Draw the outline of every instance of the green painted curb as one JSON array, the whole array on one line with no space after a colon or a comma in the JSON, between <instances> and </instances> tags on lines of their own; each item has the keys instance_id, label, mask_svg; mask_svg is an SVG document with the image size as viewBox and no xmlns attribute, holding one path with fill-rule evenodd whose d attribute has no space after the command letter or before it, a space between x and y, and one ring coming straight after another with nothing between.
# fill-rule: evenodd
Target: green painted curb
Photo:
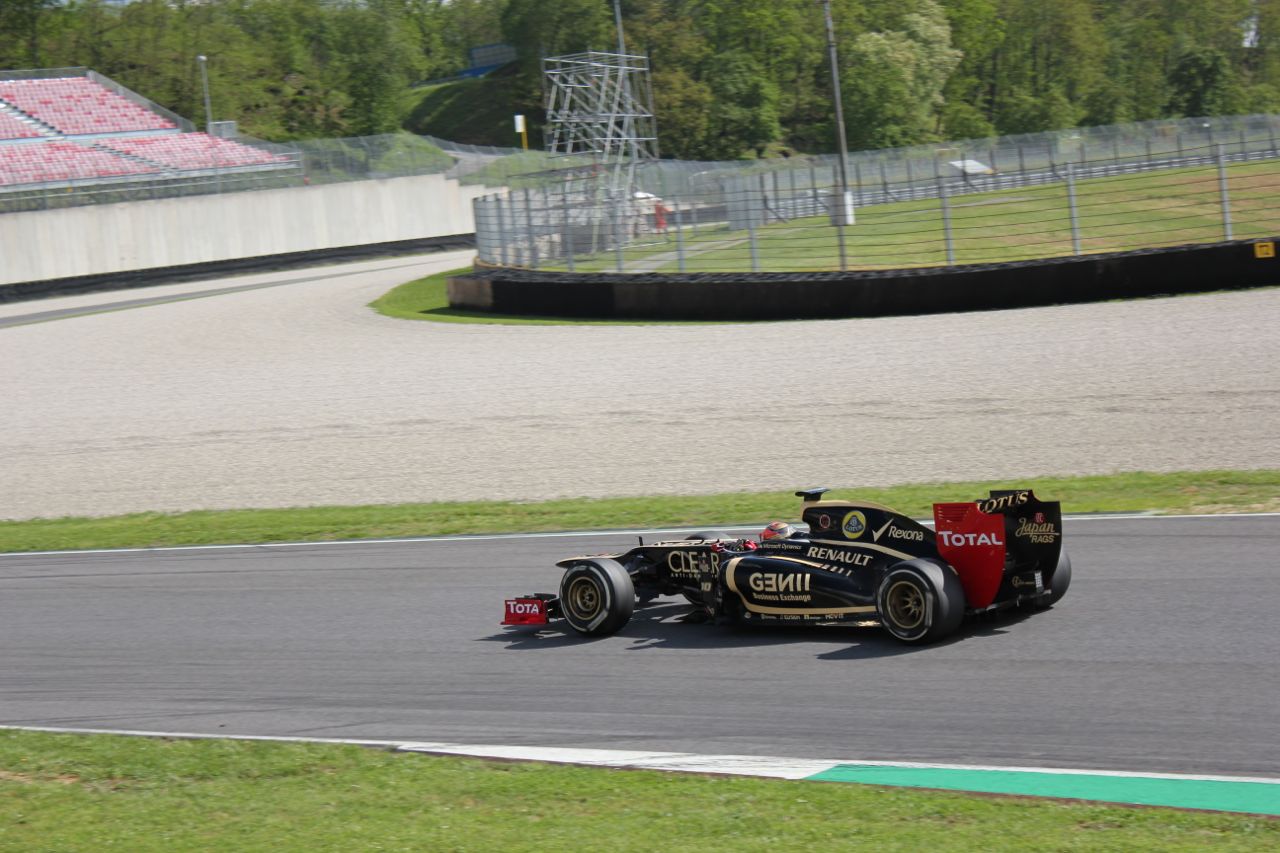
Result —
<instances>
[{"instance_id":1,"label":"green painted curb","mask_svg":"<svg viewBox=\"0 0 1280 853\"><path fill-rule=\"evenodd\" d=\"M1105 775L986 769L961 769L841 764L806 778L812 781L844 782L877 785L1090 800L1118 803L1250 813L1280 816L1280 784L1257 781L1188 778L1184 779L1131 775Z\"/></svg>"}]
</instances>

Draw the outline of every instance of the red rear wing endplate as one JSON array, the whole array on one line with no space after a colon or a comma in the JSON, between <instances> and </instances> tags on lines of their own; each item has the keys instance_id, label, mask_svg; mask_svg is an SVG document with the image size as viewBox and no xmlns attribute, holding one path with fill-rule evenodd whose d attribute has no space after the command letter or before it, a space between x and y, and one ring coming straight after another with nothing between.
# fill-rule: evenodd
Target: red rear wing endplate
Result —
<instances>
[{"instance_id":1,"label":"red rear wing endplate","mask_svg":"<svg viewBox=\"0 0 1280 853\"><path fill-rule=\"evenodd\" d=\"M989 606L994 600L1003 578L1006 554L1005 531L1005 516L998 514L988 514L981 511L975 502L934 504L935 529L937 534L937 548L940 555L957 570L969 607L979 609Z\"/></svg>"}]
</instances>

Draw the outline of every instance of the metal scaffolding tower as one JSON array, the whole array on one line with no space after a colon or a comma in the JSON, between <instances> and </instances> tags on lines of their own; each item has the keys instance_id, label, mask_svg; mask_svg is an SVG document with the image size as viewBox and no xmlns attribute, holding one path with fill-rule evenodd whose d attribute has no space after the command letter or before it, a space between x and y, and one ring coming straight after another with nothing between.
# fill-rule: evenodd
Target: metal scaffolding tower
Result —
<instances>
[{"instance_id":1,"label":"metal scaffolding tower","mask_svg":"<svg viewBox=\"0 0 1280 853\"><path fill-rule=\"evenodd\" d=\"M658 157L656 132L646 56L590 51L583 53L551 57L542 60L546 85L546 148L553 155L590 155L593 162L592 171L603 185L596 185L612 198L626 198L634 185L634 173L637 166Z\"/></svg>"}]
</instances>

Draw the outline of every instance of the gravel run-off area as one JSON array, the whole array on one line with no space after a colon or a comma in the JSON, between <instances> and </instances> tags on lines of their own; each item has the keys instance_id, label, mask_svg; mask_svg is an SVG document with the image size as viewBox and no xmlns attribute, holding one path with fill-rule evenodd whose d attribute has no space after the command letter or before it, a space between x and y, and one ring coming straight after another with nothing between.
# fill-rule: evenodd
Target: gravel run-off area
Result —
<instances>
[{"instance_id":1,"label":"gravel run-off area","mask_svg":"<svg viewBox=\"0 0 1280 853\"><path fill-rule=\"evenodd\" d=\"M379 316L366 304L399 282L466 264L469 254L451 253L3 305L0 321L71 308L260 283L269 287L0 328L0 519L157 510L690 493L1002 478L1147 470L1280 467L1280 289L990 312L908 317L696 326L489 326L406 321Z\"/></svg>"}]
</instances>

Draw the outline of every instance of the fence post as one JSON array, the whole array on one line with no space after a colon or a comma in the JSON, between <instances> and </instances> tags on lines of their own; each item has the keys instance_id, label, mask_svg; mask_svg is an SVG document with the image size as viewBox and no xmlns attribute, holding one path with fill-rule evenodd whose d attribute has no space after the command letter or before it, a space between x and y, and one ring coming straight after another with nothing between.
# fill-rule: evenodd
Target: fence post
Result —
<instances>
[{"instance_id":1,"label":"fence post","mask_svg":"<svg viewBox=\"0 0 1280 853\"><path fill-rule=\"evenodd\" d=\"M526 234L529 247L529 259L531 267L536 270L539 266L539 259L537 245L534 230L530 190L527 186L523 191L524 199L525 218L526 228Z\"/></svg>"},{"instance_id":2,"label":"fence post","mask_svg":"<svg viewBox=\"0 0 1280 853\"><path fill-rule=\"evenodd\" d=\"M1081 240L1079 224L1077 200L1074 171L1070 163L1066 165L1066 182L1072 239L1073 254L1077 256L1081 255Z\"/></svg>"},{"instance_id":3,"label":"fence post","mask_svg":"<svg viewBox=\"0 0 1280 853\"><path fill-rule=\"evenodd\" d=\"M1215 146L1216 153L1220 200L1222 212L1224 238L1227 242L1233 239L1233 233L1226 168L1223 147L1220 143Z\"/></svg>"},{"instance_id":4,"label":"fence post","mask_svg":"<svg viewBox=\"0 0 1280 853\"><path fill-rule=\"evenodd\" d=\"M811 161L809 164L810 186L812 199L815 213L821 216L822 204L821 206L820 196L817 185L816 172L815 167Z\"/></svg>"},{"instance_id":5,"label":"fence post","mask_svg":"<svg viewBox=\"0 0 1280 853\"><path fill-rule=\"evenodd\" d=\"M675 204L674 214L676 229L676 246L678 266L678 271L682 274L686 272L686 261L684 249L683 228L683 219L682 204Z\"/></svg>"},{"instance_id":6,"label":"fence post","mask_svg":"<svg viewBox=\"0 0 1280 853\"><path fill-rule=\"evenodd\" d=\"M494 197L495 203L499 246L501 263L505 266L510 265L508 250L508 240L505 221L504 208L504 195L498 195Z\"/></svg>"},{"instance_id":7,"label":"fence post","mask_svg":"<svg viewBox=\"0 0 1280 853\"><path fill-rule=\"evenodd\" d=\"M563 234L568 271L575 272L575 254L573 234L573 226L570 209L568 187L563 188L563 192L564 229Z\"/></svg>"},{"instance_id":8,"label":"fence post","mask_svg":"<svg viewBox=\"0 0 1280 853\"><path fill-rule=\"evenodd\" d=\"M621 229L620 226L620 205L615 198L613 204L611 204L612 214L613 235L615 246L615 255L616 271L621 274L624 270L624 256Z\"/></svg>"},{"instance_id":9,"label":"fence post","mask_svg":"<svg viewBox=\"0 0 1280 853\"><path fill-rule=\"evenodd\" d=\"M955 259L949 198L945 179L939 177L938 186L943 222L947 266L955 266Z\"/></svg>"},{"instance_id":10,"label":"fence post","mask_svg":"<svg viewBox=\"0 0 1280 853\"><path fill-rule=\"evenodd\" d=\"M759 250L756 235L756 230L749 217L748 219L747 229L748 233L751 262L751 268L753 272L760 272L760 265Z\"/></svg>"},{"instance_id":11,"label":"fence post","mask_svg":"<svg viewBox=\"0 0 1280 853\"><path fill-rule=\"evenodd\" d=\"M844 211L845 199L839 195L839 186L833 185L830 196L831 200L831 208L830 215L834 217L837 233L837 237L840 271L847 271L848 265L847 248L846 244Z\"/></svg>"}]
</instances>

